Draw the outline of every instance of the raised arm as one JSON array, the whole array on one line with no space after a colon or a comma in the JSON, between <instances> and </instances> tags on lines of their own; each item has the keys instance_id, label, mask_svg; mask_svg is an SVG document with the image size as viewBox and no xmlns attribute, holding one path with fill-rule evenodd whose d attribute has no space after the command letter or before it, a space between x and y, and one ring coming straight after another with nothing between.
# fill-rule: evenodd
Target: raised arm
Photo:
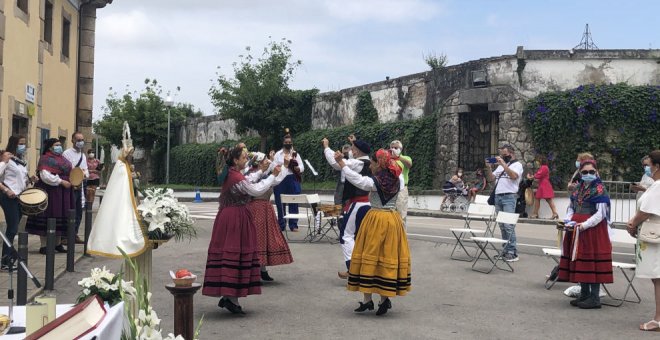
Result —
<instances>
[{"instance_id":1,"label":"raised arm","mask_svg":"<svg viewBox=\"0 0 660 340\"><path fill-rule=\"evenodd\" d=\"M376 187L373 178L367 176L363 176L349 168L347 165L342 168L342 172L344 175L346 180L360 189L367 191L376 191Z\"/></svg>"}]
</instances>

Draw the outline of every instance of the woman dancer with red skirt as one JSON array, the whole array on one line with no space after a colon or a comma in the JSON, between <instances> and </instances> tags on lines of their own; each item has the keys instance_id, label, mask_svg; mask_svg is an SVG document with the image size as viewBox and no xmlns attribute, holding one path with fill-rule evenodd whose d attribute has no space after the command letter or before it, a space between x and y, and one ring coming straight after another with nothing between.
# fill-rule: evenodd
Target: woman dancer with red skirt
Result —
<instances>
[{"instance_id":1,"label":"woman dancer with red skirt","mask_svg":"<svg viewBox=\"0 0 660 340\"><path fill-rule=\"evenodd\" d=\"M257 246L259 261L261 268L261 279L264 281L273 281L267 270L267 266L274 266L292 263L293 259L287 243L279 227L273 206L270 202L270 198L273 193L272 187L262 195L254 198L248 205L248 210L253 214L257 235ZM270 162L262 152L256 152L252 159L252 166L248 176L252 182L258 183L268 177L264 172L268 169Z\"/></svg>"},{"instance_id":2,"label":"woman dancer with red skirt","mask_svg":"<svg viewBox=\"0 0 660 340\"><path fill-rule=\"evenodd\" d=\"M591 160L581 162L580 169L581 178L577 185L576 190L572 192L566 218L577 223L574 228L576 230L566 232L564 239L561 260L560 259L558 280L580 283L581 289L580 296L570 302L572 306L576 306L583 309L602 308L599 295L601 283L613 283L612 262L612 248L610 240L608 223L610 207L610 199L598 175L595 161Z\"/></svg>"},{"instance_id":3,"label":"woman dancer with red skirt","mask_svg":"<svg viewBox=\"0 0 660 340\"><path fill-rule=\"evenodd\" d=\"M261 287L260 268L257 243L257 233L254 221L254 217L247 206L252 197L256 197L262 195L275 185L281 182L287 172L279 167L275 167L272 174L258 183L253 183L245 178L241 173L247 162L247 153L241 148L234 148L228 153L226 163L227 167L220 177L222 185L219 211L216 217L209 246L202 294L221 298L217 306L228 309L232 314L245 314L237 298L261 293Z\"/></svg>"}]
</instances>

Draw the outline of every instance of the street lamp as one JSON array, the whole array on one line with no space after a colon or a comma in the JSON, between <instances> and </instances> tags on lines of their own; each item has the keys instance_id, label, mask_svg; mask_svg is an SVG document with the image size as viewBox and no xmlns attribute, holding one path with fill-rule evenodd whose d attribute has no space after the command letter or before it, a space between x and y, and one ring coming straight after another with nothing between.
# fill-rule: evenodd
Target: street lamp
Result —
<instances>
[{"instance_id":1,"label":"street lamp","mask_svg":"<svg viewBox=\"0 0 660 340\"><path fill-rule=\"evenodd\" d=\"M166 168L166 184L169 185L169 180L170 158L170 123L171 125L170 110L173 105L174 105L174 101L172 97L169 96L165 99L164 104L167 108L168 119L167 128L167 135Z\"/></svg>"}]
</instances>

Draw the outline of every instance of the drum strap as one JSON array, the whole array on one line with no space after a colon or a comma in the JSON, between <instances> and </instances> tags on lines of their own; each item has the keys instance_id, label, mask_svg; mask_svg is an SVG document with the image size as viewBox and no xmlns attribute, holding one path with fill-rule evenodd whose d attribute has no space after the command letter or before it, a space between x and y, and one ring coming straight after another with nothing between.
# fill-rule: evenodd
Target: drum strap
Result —
<instances>
[{"instance_id":1,"label":"drum strap","mask_svg":"<svg viewBox=\"0 0 660 340\"><path fill-rule=\"evenodd\" d=\"M79 167L82 161L83 157L82 151L81 150L81 155L79 160L75 167Z\"/></svg>"}]
</instances>

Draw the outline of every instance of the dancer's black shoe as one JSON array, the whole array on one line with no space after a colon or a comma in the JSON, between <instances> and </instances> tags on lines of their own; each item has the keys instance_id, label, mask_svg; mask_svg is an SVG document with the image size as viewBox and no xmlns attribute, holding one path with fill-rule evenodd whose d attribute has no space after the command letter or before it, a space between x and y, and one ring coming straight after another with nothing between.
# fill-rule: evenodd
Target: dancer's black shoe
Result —
<instances>
[{"instance_id":1,"label":"dancer's black shoe","mask_svg":"<svg viewBox=\"0 0 660 340\"><path fill-rule=\"evenodd\" d=\"M366 302L368 303L359 302L360 306L356 309L355 308L354 312L363 312L367 310L374 310L374 305L373 301Z\"/></svg>"},{"instance_id":2,"label":"dancer's black shoe","mask_svg":"<svg viewBox=\"0 0 660 340\"><path fill-rule=\"evenodd\" d=\"M270 277L268 272L266 271L261 271L261 279L262 281L266 281L270 282L275 280L271 277Z\"/></svg>"},{"instance_id":3,"label":"dancer's black shoe","mask_svg":"<svg viewBox=\"0 0 660 340\"><path fill-rule=\"evenodd\" d=\"M225 308L233 314L239 314L243 315L247 314L243 311L241 306L233 303L227 298L223 297L223 299L222 297L217 305L221 308Z\"/></svg>"},{"instance_id":4,"label":"dancer's black shoe","mask_svg":"<svg viewBox=\"0 0 660 340\"><path fill-rule=\"evenodd\" d=\"M388 309L391 309L392 307L391 302L389 298L386 298L386 299L383 303L379 304L378 311L377 309L376 315L383 315L387 313Z\"/></svg>"}]
</instances>

